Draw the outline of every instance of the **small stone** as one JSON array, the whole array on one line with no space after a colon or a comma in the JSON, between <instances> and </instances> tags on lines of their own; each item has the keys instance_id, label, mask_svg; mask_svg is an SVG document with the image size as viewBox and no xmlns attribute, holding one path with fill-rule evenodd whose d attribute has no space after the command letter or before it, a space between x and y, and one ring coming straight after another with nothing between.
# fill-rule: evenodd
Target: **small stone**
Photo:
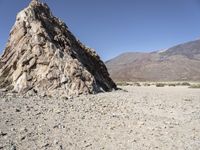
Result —
<instances>
[{"instance_id":1,"label":"small stone","mask_svg":"<svg viewBox=\"0 0 200 150\"><path fill-rule=\"evenodd\" d=\"M47 143L43 145L42 148L44 147L48 147L49 145L49 143Z\"/></svg>"},{"instance_id":2,"label":"small stone","mask_svg":"<svg viewBox=\"0 0 200 150\"><path fill-rule=\"evenodd\" d=\"M92 144L88 144L84 147L88 147L92 146Z\"/></svg>"},{"instance_id":3,"label":"small stone","mask_svg":"<svg viewBox=\"0 0 200 150\"><path fill-rule=\"evenodd\" d=\"M27 137L25 136L23 136L19 139L22 141Z\"/></svg>"},{"instance_id":4,"label":"small stone","mask_svg":"<svg viewBox=\"0 0 200 150\"><path fill-rule=\"evenodd\" d=\"M54 140L54 144L56 145L60 142L58 140Z\"/></svg>"},{"instance_id":5,"label":"small stone","mask_svg":"<svg viewBox=\"0 0 200 150\"><path fill-rule=\"evenodd\" d=\"M42 97L46 97L47 96L46 92L42 92L40 96Z\"/></svg>"},{"instance_id":6,"label":"small stone","mask_svg":"<svg viewBox=\"0 0 200 150\"><path fill-rule=\"evenodd\" d=\"M13 131L17 130L14 128L9 129L12 131Z\"/></svg>"},{"instance_id":7,"label":"small stone","mask_svg":"<svg viewBox=\"0 0 200 150\"><path fill-rule=\"evenodd\" d=\"M0 136L6 136L8 134L2 131L0 131Z\"/></svg>"},{"instance_id":8,"label":"small stone","mask_svg":"<svg viewBox=\"0 0 200 150\"><path fill-rule=\"evenodd\" d=\"M37 116L42 114L42 112L39 112L35 114Z\"/></svg>"},{"instance_id":9,"label":"small stone","mask_svg":"<svg viewBox=\"0 0 200 150\"><path fill-rule=\"evenodd\" d=\"M62 96L61 99L66 100L70 99L66 96Z\"/></svg>"},{"instance_id":10,"label":"small stone","mask_svg":"<svg viewBox=\"0 0 200 150\"><path fill-rule=\"evenodd\" d=\"M0 89L0 94L1 92L5 92L9 91L5 88L6 89Z\"/></svg>"},{"instance_id":11,"label":"small stone","mask_svg":"<svg viewBox=\"0 0 200 150\"><path fill-rule=\"evenodd\" d=\"M18 112L22 111L19 109L14 110L17 112Z\"/></svg>"},{"instance_id":12,"label":"small stone","mask_svg":"<svg viewBox=\"0 0 200 150\"><path fill-rule=\"evenodd\" d=\"M54 128L59 128L59 125L54 125L53 128L56 129Z\"/></svg>"},{"instance_id":13,"label":"small stone","mask_svg":"<svg viewBox=\"0 0 200 150\"><path fill-rule=\"evenodd\" d=\"M61 79L61 83L65 84L69 81L68 80L66 76L62 76Z\"/></svg>"},{"instance_id":14,"label":"small stone","mask_svg":"<svg viewBox=\"0 0 200 150\"><path fill-rule=\"evenodd\" d=\"M28 132L28 129L25 127L24 127L20 129L20 132Z\"/></svg>"},{"instance_id":15,"label":"small stone","mask_svg":"<svg viewBox=\"0 0 200 150\"><path fill-rule=\"evenodd\" d=\"M63 150L63 146L61 144L59 147L59 150Z\"/></svg>"}]
</instances>

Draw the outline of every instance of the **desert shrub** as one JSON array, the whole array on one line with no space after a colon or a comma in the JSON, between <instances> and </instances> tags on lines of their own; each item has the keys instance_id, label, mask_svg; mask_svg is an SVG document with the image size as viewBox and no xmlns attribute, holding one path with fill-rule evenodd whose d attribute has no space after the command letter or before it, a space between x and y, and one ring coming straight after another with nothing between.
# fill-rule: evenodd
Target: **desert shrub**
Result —
<instances>
[{"instance_id":1,"label":"desert shrub","mask_svg":"<svg viewBox=\"0 0 200 150\"><path fill-rule=\"evenodd\" d=\"M169 83L168 86L175 86L173 85L177 86L181 86L183 84L179 82L174 82L176 83Z\"/></svg>"},{"instance_id":2,"label":"desert shrub","mask_svg":"<svg viewBox=\"0 0 200 150\"><path fill-rule=\"evenodd\" d=\"M132 86L134 84L131 82L127 82L127 85Z\"/></svg>"},{"instance_id":3,"label":"desert shrub","mask_svg":"<svg viewBox=\"0 0 200 150\"><path fill-rule=\"evenodd\" d=\"M200 88L200 84L194 84L189 87L190 88Z\"/></svg>"},{"instance_id":4,"label":"desert shrub","mask_svg":"<svg viewBox=\"0 0 200 150\"><path fill-rule=\"evenodd\" d=\"M126 82L117 82L116 84L119 86L127 86L130 85Z\"/></svg>"},{"instance_id":5,"label":"desert shrub","mask_svg":"<svg viewBox=\"0 0 200 150\"><path fill-rule=\"evenodd\" d=\"M187 82L184 82L180 84L183 86L190 86L191 84Z\"/></svg>"},{"instance_id":6,"label":"desert shrub","mask_svg":"<svg viewBox=\"0 0 200 150\"><path fill-rule=\"evenodd\" d=\"M180 86L182 84L179 82L174 84L177 86Z\"/></svg>"},{"instance_id":7,"label":"desert shrub","mask_svg":"<svg viewBox=\"0 0 200 150\"><path fill-rule=\"evenodd\" d=\"M156 87L164 87L166 85L163 83L156 83Z\"/></svg>"},{"instance_id":8,"label":"desert shrub","mask_svg":"<svg viewBox=\"0 0 200 150\"><path fill-rule=\"evenodd\" d=\"M151 84L149 83L145 83L142 85L147 86L151 86Z\"/></svg>"},{"instance_id":9,"label":"desert shrub","mask_svg":"<svg viewBox=\"0 0 200 150\"><path fill-rule=\"evenodd\" d=\"M176 84L170 83L172 84L168 84L168 86L174 86L175 88Z\"/></svg>"},{"instance_id":10,"label":"desert shrub","mask_svg":"<svg viewBox=\"0 0 200 150\"><path fill-rule=\"evenodd\" d=\"M141 84L137 82L136 83L135 81L134 86L141 86Z\"/></svg>"}]
</instances>

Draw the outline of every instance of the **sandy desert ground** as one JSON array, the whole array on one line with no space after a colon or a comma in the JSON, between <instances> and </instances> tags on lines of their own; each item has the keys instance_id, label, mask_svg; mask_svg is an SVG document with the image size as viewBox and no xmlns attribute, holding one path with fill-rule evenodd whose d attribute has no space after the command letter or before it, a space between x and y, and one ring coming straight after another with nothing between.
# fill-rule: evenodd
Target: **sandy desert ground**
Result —
<instances>
[{"instance_id":1,"label":"sandy desert ground","mask_svg":"<svg viewBox=\"0 0 200 150\"><path fill-rule=\"evenodd\" d=\"M96 95L82 96L73 99L57 98L59 99L45 97L45 98L34 97L30 98L23 97L1 96L0 101L0 149L7 150L80 150L90 149L95 150L105 149L106 150L169 150L200 150L200 89L190 89L187 87L144 87L124 86L124 90L107 93L101 93Z\"/></svg>"}]
</instances>

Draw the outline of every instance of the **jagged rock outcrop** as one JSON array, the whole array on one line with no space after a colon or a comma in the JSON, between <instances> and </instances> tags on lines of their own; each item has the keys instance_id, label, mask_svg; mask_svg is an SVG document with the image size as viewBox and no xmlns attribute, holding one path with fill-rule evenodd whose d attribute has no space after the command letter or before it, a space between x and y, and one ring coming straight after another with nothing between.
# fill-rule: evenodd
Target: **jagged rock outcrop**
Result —
<instances>
[{"instance_id":1,"label":"jagged rock outcrop","mask_svg":"<svg viewBox=\"0 0 200 150\"><path fill-rule=\"evenodd\" d=\"M42 3L37 0L32 0L28 7L18 13L15 24L10 33L10 37L3 54L0 59L0 88L6 88L7 90L14 91L18 93L25 93L31 90L38 94L44 92L51 95L74 95L91 93L95 93L101 91L111 91L117 87L110 77L104 64L94 50L88 48L75 38L66 25L59 19L53 16L47 4Z\"/></svg>"}]
</instances>

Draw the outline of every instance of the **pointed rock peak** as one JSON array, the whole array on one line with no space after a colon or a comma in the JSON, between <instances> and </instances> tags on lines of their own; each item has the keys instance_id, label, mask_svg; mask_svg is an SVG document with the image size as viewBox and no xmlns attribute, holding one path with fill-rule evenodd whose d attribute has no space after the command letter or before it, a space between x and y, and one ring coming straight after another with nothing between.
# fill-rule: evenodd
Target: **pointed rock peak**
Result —
<instances>
[{"instance_id":1,"label":"pointed rock peak","mask_svg":"<svg viewBox=\"0 0 200 150\"><path fill-rule=\"evenodd\" d=\"M32 0L31 3L32 4L36 4L36 5L41 3L40 0Z\"/></svg>"},{"instance_id":2,"label":"pointed rock peak","mask_svg":"<svg viewBox=\"0 0 200 150\"><path fill-rule=\"evenodd\" d=\"M47 4L42 2L39 0L32 0L29 5L29 7L35 7L33 8L38 7L41 9L44 9L41 7L43 7L50 10Z\"/></svg>"},{"instance_id":3,"label":"pointed rock peak","mask_svg":"<svg viewBox=\"0 0 200 150\"><path fill-rule=\"evenodd\" d=\"M50 13L50 9L46 3L43 3L39 0L32 0L30 3L28 8L31 8L32 9L37 13L47 12Z\"/></svg>"},{"instance_id":4,"label":"pointed rock peak","mask_svg":"<svg viewBox=\"0 0 200 150\"><path fill-rule=\"evenodd\" d=\"M41 4L40 0L32 0L29 5L32 6L38 5Z\"/></svg>"},{"instance_id":5,"label":"pointed rock peak","mask_svg":"<svg viewBox=\"0 0 200 150\"><path fill-rule=\"evenodd\" d=\"M3 54L0 58L0 88L3 88L9 91L13 91L19 93L28 93L30 92L36 94L46 93L47 95L58 96L64 95L67 96L83 94L96 93L102 91L111 91L117 87L109 76L107 69L103 62L93 49L88 48L75 38L73 34L68 29L64 22L52 15L47 5L39 2L38 0L33 0L29 6L17 15L17 19L10 33L10 36L6 47Z\"/></svg>"},{"instance_id":6,"label":"pointed rock peak","mask_svg":"<svg viewBox=\"0 0 200 150\"><path fill-rule=\"evenodd\" d=\"M39 0L32 0L31 3L36 3L36 4L40 2Z\"/></svg>"}]
</instances>

